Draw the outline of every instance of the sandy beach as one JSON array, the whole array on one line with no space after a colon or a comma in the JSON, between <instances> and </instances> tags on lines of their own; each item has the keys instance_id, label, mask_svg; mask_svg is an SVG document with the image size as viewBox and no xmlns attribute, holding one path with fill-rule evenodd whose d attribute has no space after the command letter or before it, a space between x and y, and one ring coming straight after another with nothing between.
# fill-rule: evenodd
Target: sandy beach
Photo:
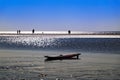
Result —
<instances>
[{"instance_id":1,"label":"sandy beach","mask_svg":"<svg viewBox=\"0 0 120 80\"><path fill-rule=\"evenodd\" d=\"M119 70L120 64L119 60L120 58L120 40L119 35L91 35L55 35L51 34L47 35L35 35L37 34L31 35L23 35L19 34L21 35L0 35L0 80L119 80L120 78L120 68ZM54 55L69 54L77 53L81 52L80 59L76 60L65 60L45 61L45 56L50 55L48 56Z\"/></svg>"},{"instance_id":2,"label":"sandy beach","mask_svg":"<svg viewBox=\"0 0 120 80\"><path fill-rule=\"evenodd\" d=\"M46 62L44 60L44 55L58 55L62 53L63 54L67 54L67 52L59 51L40 51L22 50L0 50L0 79L3 80L37 80L41 79L46 80L55 80L59 79L70 80L95 80L93 79L102 80L111 80L120 79L120 68L119 70L120 65L119 58L120 60L120 56L119 54L115 54L91 53L82 53L79 60L65 60L59 61L61 60ZM73 53L72 51L71 53Z\"/></svg>"}]
</instances>

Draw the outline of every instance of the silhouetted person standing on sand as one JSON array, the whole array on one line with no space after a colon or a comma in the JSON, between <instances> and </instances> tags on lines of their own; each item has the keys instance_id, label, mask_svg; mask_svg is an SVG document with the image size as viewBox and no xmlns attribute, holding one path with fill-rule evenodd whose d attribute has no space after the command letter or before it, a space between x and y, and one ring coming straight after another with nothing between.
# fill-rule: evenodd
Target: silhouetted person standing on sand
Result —
<instances>
[{"instance_id":1,"label":"silhouetted person standing on sand","mask_svg":"<svg viewBox=\"0 0 120 80\"><path fill-rule=\"evenodd\" d=\"M19 30L17 30L17 34L20 34L21 31Z\"/></svg>"},{"instance_id":2,"label":"silhouetted person standing on sand","mask_svg":"<svg viewBox=\"0 0 120 80\"><path fill-rule=\"evenodd\" d=\"M17 33L18 35L18 31L17 29Z\"/></svg>"},{"instance_id":3,"label":"silhouetted person standing on sand","mask_svg":"<svg viewBox=\"0 0 120 80\"><path fill-rule=\"evenodd\" d=\"M19 29L18 31L19 35L21 31Z\"/></svg>"},{"instance_id":4,"label":"silhouetted person standing on sand","mask_svg":"<svg viewBox=\"0 0 120 80\"><path fill-rule=\"evenodd\" d=\"M68 34L71 34L71 32L72 31L68 30Z\"/></svg>"},{"instance_id":5,"label":"silhouetted person standing on sand","mask_svg":"<svg viewBox=\"0 0 120 80\"><path fill-rule=\"evenodd\" d=\"M32 32L34 35L35 30L33 28Z\"/></svg>"}]
</instances>

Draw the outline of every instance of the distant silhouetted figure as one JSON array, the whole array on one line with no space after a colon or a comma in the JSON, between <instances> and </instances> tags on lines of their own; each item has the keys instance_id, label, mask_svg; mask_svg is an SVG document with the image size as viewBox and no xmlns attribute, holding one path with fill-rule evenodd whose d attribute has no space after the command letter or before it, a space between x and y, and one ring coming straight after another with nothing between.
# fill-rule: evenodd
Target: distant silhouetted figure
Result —
<instances>
[{"instance_id":1,"label":"distant silhouetted figure","mask_svg":"<svg viewBox=\"0 0 120 80\"><path fill-rule=\"evenodd\" d=\"M18 30L19 35L21 31L22 30Z\"/></svg>"},{"instance_id":2,"label":"distant silhouetted figure","mask_svg":"<svg viewBox=\"0 0 120 80\"><path fill-rule=\"evenodd\" d=\"M71 34L71 32L72 31L68 30L68 34Z\"/></svg>"},{"instance_id":3,"label":"distant silhouetted figure","mask_svg":"<svg viewBox=\"0 0 120 80\"><path fill-rule=\"evenodd\" d=\"M19 30L17 30L17 34L20 34L21 31Z\"/></svg>"},{"instance_id":4,"label":"distant silhouetted figure","mask_svg":"<svg viewBox=\"0 0 120 80\"><path fill-rule=\"evenodd\" d=\"M35 30L33 28L32 32L34 35Z\"/></svg>"},{"instance_id":5,"label":"distant silhouetted figure","mask_svg":"<svg viewBox=\"0 0 120 80\"><path fill-rule=\"evenodd\" d=\"M18 35L18 31L17 29L17 33Z\"/></svg>"}]
</instances>

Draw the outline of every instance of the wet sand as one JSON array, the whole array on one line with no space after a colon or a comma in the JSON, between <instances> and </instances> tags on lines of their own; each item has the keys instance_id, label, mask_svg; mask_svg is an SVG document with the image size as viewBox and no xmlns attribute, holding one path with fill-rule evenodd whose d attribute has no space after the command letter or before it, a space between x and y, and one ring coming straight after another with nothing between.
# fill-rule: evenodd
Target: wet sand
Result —
<instances>
[{"instance_id":1,"label":"wet sand","mask_svg":"<svg viewBox=\"0 0 120 80\"><path fill-rule=\"evenodd\" d=\"M66 54L69 52L61 51L53 51L29 50L2 50L4 49L0 50L0 80L41 80L39 79L48 80L87 80L119 80L120 78L120 64L119 60L120 58L120 54L112 53L113 54L107 53L88 53L82 52L82 55L81 55L79 60L65 60L59 61L61 60L54 61L50 61L46 62L43 60L45 60L44 56L47 55L58 55L62 53L62 54ZM76 52L72 52L70 53L74 53Z\"/></svg>"}]
</instances>

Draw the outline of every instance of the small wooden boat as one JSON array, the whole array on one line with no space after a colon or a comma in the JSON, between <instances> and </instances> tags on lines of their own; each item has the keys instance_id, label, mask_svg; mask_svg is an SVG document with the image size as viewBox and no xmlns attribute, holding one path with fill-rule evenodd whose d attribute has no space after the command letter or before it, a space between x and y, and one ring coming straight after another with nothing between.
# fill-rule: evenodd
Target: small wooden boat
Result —
<instances>
[{"instance_id":1,"label":"small wooden boat","mask_svg":"<svg viewBox=\"0 0 120 80\"><path fill-rule=\"evenodd\" d=\"M81 53L78 53L74 54L69 54L56 56L43 56L47 59L44 61L57 60L70 59L79 59L79 55L81 55Z\"/></svg>"}]
</instances>

